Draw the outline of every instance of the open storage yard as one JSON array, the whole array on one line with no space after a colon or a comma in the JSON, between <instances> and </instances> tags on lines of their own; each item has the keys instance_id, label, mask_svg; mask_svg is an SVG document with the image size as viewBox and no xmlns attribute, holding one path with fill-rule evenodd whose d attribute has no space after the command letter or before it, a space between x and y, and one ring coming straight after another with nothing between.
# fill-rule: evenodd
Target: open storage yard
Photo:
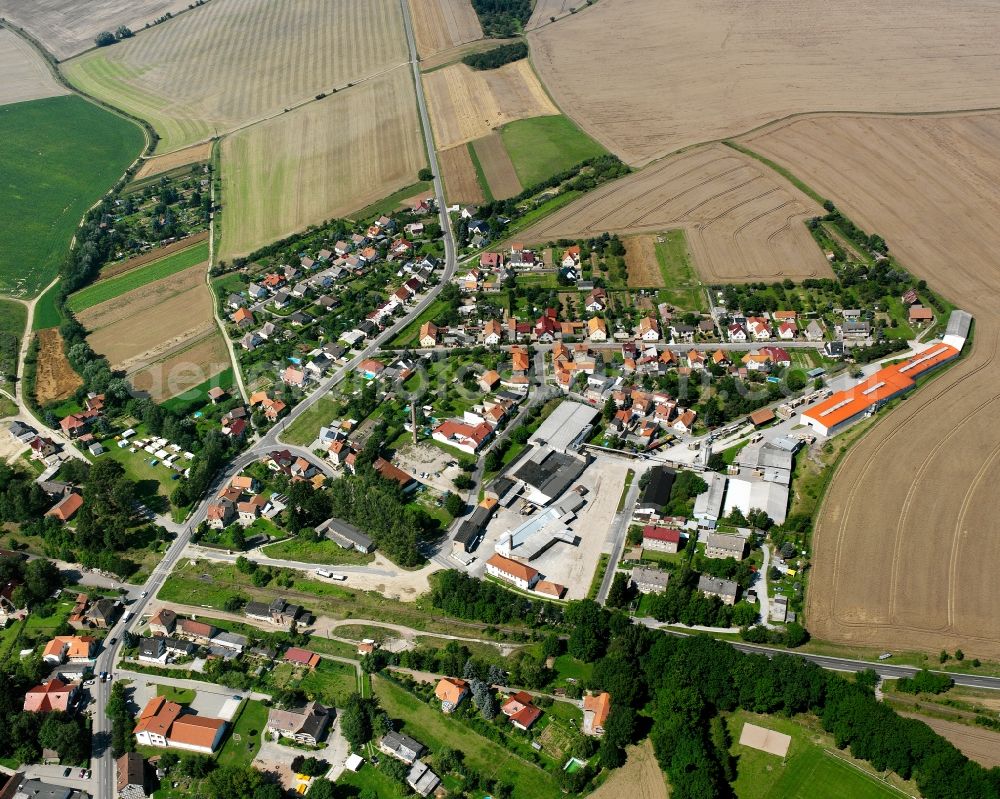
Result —
<instances>
[{"instance_id":1,"label":"open storage yard","mask_svg":"<svg viewBox=\"0 0 1000 799\"><path fill-rule=\"evenodd\" d=\"M227 210L222 223L221 257L244 255L265 244L325 220L350 213L411 184L426 164L411 72L402 67L290 113L247 128L224 140L222 147L223 200Z\"/></svg>"},{"instance_id":2,"label":"open storage yard","mask_svg":"<svg viewBox=\"0 0 1000 799\"><path fill-rule=\"evenodd\" d=\"M906 0L878 4L857 0L832 4L817 0L788 3L737 3L721 0L602 0L570 17L529 33L533 61L547 89L584 129L627 162L637 165L694 143L731 136L793 113L839 109L904 112L1000 107L1000 51L996 47L996 7L978 0L954 0L944 14L938 0Z\"/></svg>"},{"instance_id":3,"label":"open storage yard","mask_svg":"<svg viewBox=\"0 0 1000 799\"><path fill-rule=\"evenodd\" d=\"M684 228L696 267L705 283L833 276L828 263L808 232L804 220L823 213L821 207L763 164L722 144L704 146L670 158L594 190L520 233L518 238L528 242L586 238L609 232L624 235Z\"/></svg>"},{"instance_id":4,"label":"open storage yard","mask_svg":"<svg viewBox=\"0 0 1000 799\"><path fill-rule=\"evenodd\" d=\"M293 3L275 3L268 0L213 0L205 5L115 45L88 53L62 67L70 81L85 91L150 122L161 138L157 149L162 153L197 142L261 119L407 61L400 6L393 0L299 0Z\"/></svg>"},{"instance_id":5,"label":"open storage yard","mask_svg":"<svg viewBox=\"0 0 1000 799\"><path fill-rule=\"evenodd\" d=\"M77 0L0 0L0 16L25 30L41 42L48 51L61 60L94 47L94 38L103 31L113 31L123 24L135 31L168 13L175 14L191 6L191 0L88 0L84 4Z\"/></svg>"},{"instance_id":6,"label":"open storage yard","mask_svg":"<svg viewBox=\"0 0 1000 799\"><path fill-rule=\"evenodd\" d=\"M471 4L471 0L409 0L414 31L418 53L422 59L453 47L483 38L483 34L478 18Z\"/></svg>"},{"instance_id":7,"label":"open storage yard","mask_svg":"<svg viewBox=\"0 0 1000 799\"><path fill-rule=\"evenodd\" d=\"M525 58L492 70L478 71L463 64L455 64L423 75L428 107L437 146L442 149L485 136L509 122L525 118L559 113L546 94Z\"/></svg>"},{"instance_id":8,"label":"open storage yard","mask_svg":"<svg viewBox=\"0 0 1000 799\"><path fill-rule=\"evenodd\" d=\"M0 28L0 73L4 78L0 85L0 105L65 94L67 90L56 81L44 59L25 39L9 30Z\"/></svg>"},{"instance_id":9,"label":"open storage yard","mask_svg":"<svg viewBox=\"0 0 1000 799\"><path fill-rule=\"evenodd\" d=\"M971 657L1000 659L1000 596L993 588L1000 546L994 527L1000 508L994 477L1000 458L1000 375L995 364L1000 341L1000 266L996 258L995 224L1000 212L1000 113L929 117L817 116L782 123L746 138L744 144L778 162L839 207L859 226L884 237L901 264L975 318L975 339L971 354L884 416L846 454L830 484L814 535L813 570L808 594L807 623L814 636L844 643L930 651L960 647Z\"/></svg>"}]
</instances>

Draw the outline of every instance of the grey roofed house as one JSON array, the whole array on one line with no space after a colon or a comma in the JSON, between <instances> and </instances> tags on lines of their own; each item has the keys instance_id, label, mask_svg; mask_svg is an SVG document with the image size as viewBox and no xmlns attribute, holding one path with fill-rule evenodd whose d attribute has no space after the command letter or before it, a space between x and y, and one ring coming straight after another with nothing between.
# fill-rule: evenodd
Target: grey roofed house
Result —
<instances>
[{"instance_id":1,"label":"grey roofed house","mask_svg":"<svg viewBox=\"0 0 1000 799\"><path fill-rule=\"evenodd\" d=\"M49 784L37 779L28 779L22 774L16 774L11 777L11 781L0 794L5 799L56 799L90 799L90 794L74 788ZM17 785L11 793L11 785Z\"/></svg>"},{"instance_id":2,"label":"grey roofed house","mask_svg":"<svg viewBox=\"0 0 1000 799\"><path fill-rule=\"evenodd\" d=\"M240 652L248 645L249 640L246 636L229 632L221 632L214 637L211 642L213 644L227 647Z\"/></svg>"},{"instance_id":3,"label":"grey roofed house","mask_svg":"<svg viewBox=\"0 0 1000 799\"><path fill-rule=\"evenodd\" d=\"M38 433L33 428L19 421L16 420L10 423L9 428L10 435L15 438L22 441L26 441L34 437Z\"/></svg>"},{"instance_id":4,"label":"grey roofed house","mask_svg":"<svg viewBox=\"0 0 1000 799\"><path fill-rule=\"evenodd\" d=\"M103 629L111 626L120 613L120 606L113 600L107 598L103 598L93 603L86 613L85 618L98 627Z\"/></svg>"},{"instance_id":5,"label":"grey roofed house","mask_svg":"<svg viewBox=\"0 0 1000 799\"><path fill-rule=\"evenodd\" d=\"M636 506L636 511L658 512L669 502L673 484L676 477L676 472L664 466L657 466L647 472L649 479L640 496Z\"/></svg>"},{"instance_id":6,"label":"grey roofed house","mask_svg":"<svg viewBox=\"0 0 1000 799\"><path fill-rule=\"evenodd\" d=\"M525 497L534 504L545 505L560 495L582 475L588 464L586 459L553 451L547 448L541 448L523 463L514 474L515 478L524 482L530 490Z\"/></svg>"},{"instance_id":7,"label":"grey roofed house","mask_svg":"<svg viewBox=\"0 0 1000 799\"><path fill-rule=\"evenodd\" d=\"M330 518L316 527L316 532L327 537L345 549L353 549L359 552L368 553L374 551L375 545L372 539L352 524L337 518Z\"/></svg>"},{"instance_id":8,"label":"grey roofed house","mask_svg":"<svg viewBox=\"0 0 1000 799\"><path fill-rule=\"evenodd\" d=\"M419 760L415 760L412 765L407 776L407 784L418 794L423 797L427 797L431 792L435 790L440 783L440 779L426 764Z\"/></svg>"},{"instance_id":9,"label":"grey roofed house","mask_svg":"<svg viewBox=\"0 0 1000 799\"><path fill-rule=\"evenodd\" d=\"M472 551L478 543L493 512L493 507L486 507L479 503L469 518L462 522L454 538L455 542L463 545L466 552Z\"/></svg>"},{"instance_id":10,"label":"grey roofed house","mask_svg":"<svg viewBox=\"0 0 1000 799\"><path fill-rule=\"evenodd\" d=\"M145 799L147 792L146 762L142 756L135 752L127 752L117 759L116 763L117 771L117 777L116 786L119 799Z\"/></svg>"},{"instance_id":11,"label":"grey roofed house","mask_svg":"<svg viewBox=\"0 0 1000 799\"><path fill-rule=\"evenodd\" d=\"M826 356L832 358L840 358L844 356L845 351L843 342L839 341L829 341L824 344L823 351Z\"/></svg>"},{"instance_id":12,"label":"grey roofed house","mask_svg":"<svg viewBox=\"0 0 1000 799\"><path fill-rule=\"evenodd\" d=\"M314 745L321 740L333 717L332 711L316 701L312 701L301 708L294 710L287 710L271 709L268 716L267 727L275 731L281 736L292 738L298 742Z\"/></svg>"},{"instance_id":13,"label":"grey roofed house","mask_svg":"<svg viewBox=\"0 0 1000 799\"><path fill-rule=\"evenodd\" d=\"M865 320L860 322L844 322L841 327L843 338L867 338L870 334L870 323Z\"/></svg>"},{"instance_id":14,"label":"grey roofed house","mask_svg":"<svg viewBox=\"0 0 1000 799\"><path fill-rule=\"evenodd\" d=\"M632 568L631 577L632 582L641 593L661 593L666 589L671 573L650 567L640 566Z\"/></svg>"},{"instance_id":15,"label":"grey roofed house","mask_svg":"<svg viewBox=\"0 0 1000 799\"><path fill-rule=\"evenodd\" d=\"M250 618L266 621L270 621L271 615L269 605L261 602L251 601L244 606L244 614Z\"/></svg>"},{"instance_id":16,"label":"grey roofed house","mask_svg":"<svg viewBox=\"0 0 1000 799\"><path fill-rule=\"evenodd\" d=\"M698 590L705 594L717 596L729 605L735 602L738 590L738 584L733 581L712 577L708 575L700 575L698 583Z\"/></svg>"},{"instance_id":17,"label":"grey roofed house","mask_svg":"<svg viewBox=\"0 0 1000 799\"><path fill-rule=\"evenodd\" d=\"M781 447L773 447L770 443L755 445L747 445L736 455L735 462L738 466L751 469L764 469L775 468L790 471L793 466L793 452Z\"/></svg>"},{"instance_id":18,"label":"grey roofed house","mask_svg":"<svg viewBox=\"0 0 1000 799\"><path fill-rule=\"evenodd\" d=\"M167 651L172 654L185 655L193 655L197 650L197 646L191 642L179 639L169 637L163 639Z\"/></svg>"},{"instance_id":19,"label":"grey roofed house","mask_svg":"<svg viewBox=\"0 0 1000 799\"><path fill-rule=\"evenodd\" d=\"M391 731L384 735L379 743L379 749L385 753L393 756L410 765L424 752L425 748L421 743L406 735L395 731Z\"/></svg>"},{"instance_id":20,"label":"grey roofed house","mask_svg":"<svg viewBox=\"0 0 1000 799\"><path fill-rule=\"evenodd\" d=\"M140 659L146 659L157 660L165 654L165 643L163 638L159 637L145 637L140 640L138 650Z\"/></svg>"},{"instance_id":21,"label":"grey roofed house","mask_svg":"<svg viewBox=\"0 0 1000 799\"><path fill-rule=\"evenodd\" d=\"M68 483L61 481L42 481L37 484L48 495L54 498L59 497L63 497L72 492L73 486Z\"/></svg>"},{"instance_id":22,"label":"grey roofed house","mask_svg":"<svg viewBox=\"0 0 1000 799\"><path fill-rule=\"evenodd\" d=\"M278 652L276 648L264 646L257 646L249 649L249 655L253 657L269 660L273 660L277 658Z\"/></svg>"},{"instance_id":23,"label":"grey roofed house","mask_svg":"<svg viewBox=\"0 0 1000 799\"><path fill-rule=\"evenodd\" d=\"M696 497L693 512L694 517L701 522L716 522L722 515L722 507L726 483L726 478L722 475L715 472L707 472L702 475L708 485L708 489Z\"/></svg>"},{"instance_id":24,"label":"grey roofed house","mask_svg":"<svg viewBox=\"0 0 1000 799\"><path fill-rule=\"evenodd\" d=\"M232 660L238 657L239 653L235 650L226 646L214 644L209 644L207 648L209 652L210 656L218 657L224 660Z\"/></svg>"},{"instance_id":25,"label":"grey roofed house","mask_svg":"<svg viewBox=\"0 0 1000 799\"><path fill-rule=\"evenodd\" d=\"M230 307L235 308L244 307L246 304L246 300L240 294L232 293L227 297L227 303Z\"/></svg>"},{"instance_id":26,"label":"grey roofed house","mask_svg":"<svg viewBox=\"0 0 1000 799\"><path fill-rule=\"evenodd\" d=\"M713 533L708 535L705 551L706 558L723 558L730 557L738 559L742 559L746 546L746 541L741 536L726 534Z\"/></svg>"}]
</instances>

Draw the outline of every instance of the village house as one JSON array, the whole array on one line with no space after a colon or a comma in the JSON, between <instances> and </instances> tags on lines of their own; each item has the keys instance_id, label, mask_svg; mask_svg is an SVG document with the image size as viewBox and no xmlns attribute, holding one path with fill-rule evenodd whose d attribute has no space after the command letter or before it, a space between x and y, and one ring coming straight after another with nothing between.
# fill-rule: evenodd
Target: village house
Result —
<instances>
[{"instance_id":1,"label":"village house","mask_svg":"<svg viewBox=\"0 0 1000 799\"><path fill-rule=\"evenodd\" d=\"M604 319L595 316L590 318L587 323L588 337L591 341L598 342L603 342L607 340L607 327Z\"/></svg>"},{"instance_id":2,"label":"village house","mask_svg":"<svg viewBox=\"0 0 1000 799\"><path fill-rule=\"evenodd\" d=\"M42 658L44 662L57 665L68 662L73 663L86 662L92 660L96 649L97 639L91 636L56 636L48 642L43 651Z\"/></svg>"},{"instance_id":3,"label":"village house","mask_svg":"<svg viewBox=\"0 0 1000 799\"><path fill-rule=\"evenodd\" d=\"M418 741L402 733L391 731L383 736L379 743L379 750L386 754L396 758L407 764L411 764L425 751L425 747Z\"/></svg>"},{"instance_id":4,"label":"village house","mask_svg":"<svg viewBox=\"0 0 1000 799\"><path fill-rule=\"evenodd\" d=\"M512 725L525 732L542 716L542 711L533 704L531 695L524 691L519 691L510 695L501 706L501 712L510 719Z\"/></svg>"},{"instance_id":5,"label":"village house","mask_svg":"<svg viewBox=\"0 0 1000 799\"><path fill-rule=\"evenodd\" d=\"M705 557L714 559L729 558L742 559L747 542L741 536L726 534L713 533L708 536L705 551Z\"/></svg>"},{"instance_id":6,"label":"village house","mask_svg":"<svg viewBox=\"0 0 1000 799\"><path fill-rule=\"evenodd\" d=\"M470 691L468 682L460 678L444 677L438 681L435 690L435 695L441 703L441 708L444 713L450 713L457 708Z\"/></svg>"},{"instance_id":7,"label":"village house","mask_svg":"<svg viewBox=\"0 0 1000 799\"><path fill-rule=\"evenodd\" d=\"M714 596L719 598L725 605L732 605L735 603L738 590L738 586L736 582L728 580L712 577L708 575L700 575L697 588L704 595L708 597Z\"/></svg>"},{"instance_id":8,"label":"village house","mask_svg":"<svg viewBox=\"0 0 1000 799\"><path fill-rule=\"evenodd\" d=\"M208 645L212 638L217 634L218 630L212 625L186 618L183 618L178 620L175 626L175 631L176 635L181 636L201 645Z\"/></svg>"},{"instance_id":9,"label":"village house","mask_svg":"<svg viewBox=\"0 0 1000 799\"><path fill-rule=\"evenodd\" d=\"M267 730L278 736L291 739L300 745L316 746L323 738L334 715L333 709L327 708L314 700L297 710L281 710L272 708L268 713Z\"/></svg>"},{"instance_id":10,"label":"village house","mask_svg":"<svg viewBox=\"0 0 1000 799\"><path fill-rule=\"evenodd\" d=\"M665 571L649 567L641 566L633 568L630 575L632 585L641 593L654 593L659 594L665 591L670 577L670 573Z\"/></svg>"},{"instance_id":11,"label":"village house","mask_svg":"<svg viewBox=\"0 0 1000 799\"><path fill-rule=\"evenodd\" d=\"M441 422L433 431L432 436L435 440L474 456L493 434L493 429L489 424L483 423L472 425L452 419Z\"/></svg>"},{"instance_id":12,"label":"village house","mask_svg":"<svg viewBox=\"0 0 1000 799\"><path fill-rule=\"evenodd\" d=\"M678 552L681 539L681 534L680 530L652 525L646 525L642 531L642 545L643 549L668 553L672 554Z\"/></svg>"},{"instance_id":13,"label":"village house","mask_svg":"<svg viewBox=\"0 0 1000 799\"><path fill-rule=\"evenodd\" d=\"M523 590L530 590L538 582L540 575L537 570L495 553L486 562L487 573L494 577L510 583Z\"/></svg>"},{"instance_id":14,"label":"village house","mask_svg":"<svg viewBox=\"0 0 1000 799\"><path fill-rule=\"evenodd\" d=\"M221 719L199 716L184 712L184 708L179 704L169 701L164 696L156 696L151 699L140 713L137 723L133 731L139 744L149 746L180 749L208 754L212 754L220 745L227 723Z\"/></svg>"},{"instance_id":15,"label":"village house","mask_svg":"<svg viewBox=\"0 0 1000 799\"><path fill-rule=\"evenodd\" d=\"M635 331L636 337L644 341L654 342L659 340L660 336L659 327L659 323L653 318L648 316L641 318Z\"/></svg>"},{"instance_id":16,"label":"village house","mask_svg":"<svg viewBox=\"0 0 1000 799\"><path fill-rule=\"evenodd\" d=\"M148 625L150 632L154 635L161 635L165 636L173 633L177 620L177 614L172 610L168 608L160 608L151 618Z\"/></svg>"},{"instance_id":17,"label":"village house","mask_svg":"<svg viewBox=\"0 0 1000 799\"><path fill-rule=\"evenodd\" d=\"M308 667L311 670L316 668L321 661L320 656L310 651L296 647L289 647L284 654L283 660L294 665L300 665Z\"/></svg>"},{"instance_id":18,"label":"village house","mask_svg":"<svg viewBox=\"0 0 1000 799\"><path fill-rule=\"evenodd\" d=\"M146 767L146 762L142 755L135 752L125 752L116 761L116 769L117 773L116 788L118 799L145 799L149 796L151 787Z\"/></svg>"},{"instance_id":19,"label":"village house","mask_svg":"<svg viewBox=\"0 0 1000 799\"><path fill-rule=\"evenodd\" d=\"M421 347L426 348L430 348L437 345L439 338L439 331L438 327L428 320L422 324L419 331L418 341Z\"/></svg>"},{"instance_id":20,"label":"village house","mask_svg":"<svg viewBox=\"0 0 1000 799\"><path fill-rule=\"evenodd\" d=\"M583 703L584 716L583 723L583 733L598 737L604 734L604 727L611 709L611 698L609 692L601 692L596 695L589 693L584 696Z\"/></svg>"},{"instance_id":21,"label":"village house","mask_svg":"<svg viewBox=\"0 0 1000 799\"><path fill-rule=\"evenodd\" d=\"M64 496L56 505L46 512L46 516L54 518L63 523L70 521L83 506L83 496L75 491L72 491Z\"/></svg>"},{"instance_id":22,"label":"village house","mask_svg":"<svg viewBox=\"0 0 1000 799\"><path fill-rule=\"evenodd\" d=\"M23 703L24 712L40 713L57 711L62 712L68 712L76 697L80 686L79 682L68 683L54 677L47 682L31 688L26 692Z\"/></svg>"}]
</instances>

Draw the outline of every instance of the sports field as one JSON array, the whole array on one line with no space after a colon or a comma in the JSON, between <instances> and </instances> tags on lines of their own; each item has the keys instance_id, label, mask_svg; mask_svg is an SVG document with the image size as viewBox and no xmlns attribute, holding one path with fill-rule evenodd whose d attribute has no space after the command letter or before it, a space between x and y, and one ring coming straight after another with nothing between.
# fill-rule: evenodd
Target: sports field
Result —
<instances>
[{"instance_id":1,"label":"sports field","mask_svg":"<svg viewBox=\"0 0 1000 799\"><path fill-rule=\"evenodd\" d=\"M630 164L642 164L691 144L732 136L793 113L832 110L911 112L1000 107L1000 68L995 5L981 0L952 0L943 14L940 0L897 0L893 2L799 0L793 3L725 2L718 0L600 0L573 15L529 33L533 63L553 99L591 135Z\"/></svg>"},{"instance_id":2,"label":"sports field","mask_svg":"<svg viewBox=\"0 0 1000 799\"><path fill-rule=\"evenodd\" d=\"M404 66L280 117L255 125L224 139L222 146L222 196L223 202L221 258L244 255L265 244L325 220L350 213L413 183L426 162L411 72Z\"/></svg>"},{"instance_id":3,"label":"sports field","mask_svg":"<svg viewBox=\"0 0 1000 799\"><path fill-rule=\"evenodd\" d=\"M43 58L25 39L4 27L0 32L0 75L4 76L0 84L0 105L66 94L68 90L56 81L50 69Z\"/></svg>"},{"instance_id":4,"label":"sports field","mask_svg":"<svg viewBox=\"0 0 1000 799\"><path fill-rule=\"evenodd\" d=\"M1000 461L1000 371L996 368L1000 342L1000 272L995 231L1000 212L1000 113L932 117L815 116L782 123L743 140L747 146L767 155L841 208L858 226L883 236L902 265L975 318L975 342L966 358L929 382L878 421L845 455L830 483L813 534L812 576L807 594L807 623L813 636L848 644L933 652L961 648L968 657L1000 659L1000 595L992 588L1000 555L1000 540L994 531L1000 508L994 477Z\"/></svg>"},{"instance_id":5,"label":"sports field","mask_svg":"<svg viewBox=\"0 0 1000 799\"><path fill-rule=\"evenodd\" d=\"M581 131L573 122L563 115L530 118L511 122L501 128L500 134L521 184L526 187L535 185L562 171L570 168L584 160L605 154L605 148Z\"/></svg>"},{"instance_id":6,"label":"sports field","mask_svg":"<svg viewBox=\"0 0 1000 799\"><path fill-rule=\"evenodd\" d=\"M209 256L209 246L207 241L203 241L190 247L116 277L95 283L73 294L69 299L69 306L75 313L107 301L145 285L207 261Z\"/></svg>"},{"instance_id":7,"label":"sports field","mask_svg":"<svg viewBox=\"0 0 1000 799\"><path fill-rule=\"evenodd\" d=\"M74 95L68 95L0 106L0 139L3 143L3 156L0 160L0 277L0 291L20 296L33 296L53 279L84 213L121 176L143 147L144 137L141 128Z\"/></svg>"},{"instance_id":8,"label":"sports field","mask_svg":"<svg viewBox=\"0 0 1000 799\"><path fill-rule=\"evenodd\" d=\"M298 0L289 3L270 0L213 0L205 5L108 48L92 51L63 65L64 73L77 87L150 122L161 138L156 151L168 152L267 117L407 61L401 10L397 0Z\"/></svg>"}]
</instances>

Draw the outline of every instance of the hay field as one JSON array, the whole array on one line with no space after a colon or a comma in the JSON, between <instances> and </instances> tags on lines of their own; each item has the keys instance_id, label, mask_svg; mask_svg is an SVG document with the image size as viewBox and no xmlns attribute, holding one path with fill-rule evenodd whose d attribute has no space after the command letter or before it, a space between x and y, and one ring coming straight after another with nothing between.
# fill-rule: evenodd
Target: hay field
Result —
<instances>
[{"instance_id":1,"label":"hay field","mask_svg":"<svg viewBox=\"0 0 1000 799\"><path fill-rule=\"evenodd\" d=\"M37 401L43 405L70 397L83 382L73 369L65 355L61 336L57 328L47 328L38 332L39 346L35 379L35 393Z\"/></svg>"},{"instance_id":2,"label":"hay field","mask_svg":"<svg viewBox=\"0 0 1000 799\"><path fill-rule=\"evenodd\" d=\"M525 27L526 32L550 23L553 17L558 19L571 13L570 8L582 8L586 4L580 0L536 0L529 20Z\"/></svg>"},{"instance_id":3,"label":"hay field","mask_svg":"<svg viewBox=\"0 0 1000 799\"><path fill-rule=\"evenodd\" d=\"M1000 218L1000 113L930 117L827 116L797 120L748 137L744 144L768 155L843 209L859 226L883 235L903 266L976 318L975 342L968 356L883 417L847 452L831 482L813 537L813 570L808 593L807 623L814 636L845 643L931 651L961 648L971 657L1000 659L1000 595L993 588L1000 549L996 528L1000 502L994 479L1000 463L1000 374L996 362L1000 343L1000 263L997 259L996 219Z\"/></svg>"},{"instance_id":4,"label":"hay field","mask_svg":"<svg viewBox=\"0 0 1000 799\"><path fill-rule=\"evenodd\" d=\"M449 202L463 204L480 204L486 201L476 173L467 145L463 144L438 152L438 159L445 186L446 195Z\"/></svg>"},{"instance_id":5,"label":"hay field","mask_svg":"<svg viewBox=\"0 0 1000 799\"><path fill-rule=\"evenodd\" d=\"M670 158L618 180L603 185L523 231L517 238L530 242L544 242L564 238L586 238L608 232L626 235L684 228L696 268L706 283L791 279L796 280L817 276L832 277L831 269L805 227L805 220L823 212L816 203L761 163L730 148L717 144L701 147Z\"/></svg>"},{"instance_id":6,"label":"hay field","mask_svg":"<svg viewBox=\"0 0 1000 799\"><path fill-rule=\"evenodd\" d=\"M491 193L497 199L505 199L516 196L522 191L522 187L510 156L499 133L494 132L474 142L473 145Z\"/></svg>"},{"instance_id":7,"label":"hay field","mask_svg":"<svg viewBox=\"0 0 1000 799\"><path fill-rule=\"evenodd\" d=\"M629 746L626 750L627 758L625 765L611 772L611 776L591 795L592 799L619 799L623 793L633 799L667 799L669 795L665 776L658 765L651 740L647 738L641 744Z\"/></svg>"},{"instance_id":8,"label":"hay field","mask_svg":"<svg viewBox=\"0 0 1000 799\"><path fill-rule=\"evenodd\" d=\"M559 114L558 110L545 93L526 58L493 70L477 71L459 63L423 75L427 103L436 142L439 149L444 149L485 136L508 122L524 118Z\"/></svg>"},{"instance_id":9,"label":"hay field","mask_svg":"<svg viewBox=\"0 0 1000 799\"><path fill-rule=\"evenodd\" d=\"M280 117L260 123L224 139L222 146L222 197L224 209L220 255L225 258L246 254L262 245L322 221L350 213L415 182L419 170L427 164L411 73L405 66Z\"/></svg>"},{"instance_id":10,"label":"hay field","mask_svg":"<svg viewBox=\"0 0 1000 799\"><path fill-rule=\"evenodd\" d=\"M45 61L25 39L6 28L0 28L0 75L4 76L0 84L0 105L66 94L68 90L56 81Z\"/></svg>"},{"instance_id":11,"label":"hay field","mask_svg":"<svg viewBox=\"0 0 1000 799\"><path fill-rule=\"evenodd\" d=\"M136 31L168 12L174 14L188 8L191 0L72 0L0 0L0 15L12 23L25 29L60 61L95 46L93 39L102 31L113 31L123 24Z\"/></svg>"},{"instance_id":12,"label":"hay field","mask_svg":"<svg viewBox=\"0 0 1000 799\"><path fill-rule=\"evenodd\" d=\"M144 178L164 173L182 166L208 161L211 157L212 142L205 142L166 154L150 158L144 160L134 176L133 181L138 181Z\"/></svg>"},{"instance_id":13,"label":"hay field","mask_svg":"<svg viewBox=\"0 0 1000 799\"><path fill-rule=\"evenodd\" d=\"M408 0L410 7L415 39L419 56L422 60L437 53L483 38L483 32L470 0Z\"/></svg>"},{"instance_id":14,"label":"hay field","mask_svg":"<svg viewBox=\"0 0 1000 799\"><path fill-rule=\"evenodd\" d=\"M88 53L63 65L65 75L76 86L150 123L161 137L156 152L168 152L267 117L327 92L383 71L408 60L400 6L396 0L298 0L284 3L271 0L212 0L208 4L113 46Z\"/></svg>"},{"instance_id":15,"label":"hay field","mask_svg":"<svg viewBox=\"0 0 1000 799\"><path fill-rule=\"evenodd\" d=\"M571 17L528 34L534 63L553 98L591 135L630 164L640 164L691 144L732 136L793 113L832 110L910 112L1000 107L1000 50L996 46L996 6L979 0L952 0L944 14L939 0L898 0L890 4L851 0L833 4L820 0L774 3L721 0L603 0Z\"/></svg>"}]
</instances>

